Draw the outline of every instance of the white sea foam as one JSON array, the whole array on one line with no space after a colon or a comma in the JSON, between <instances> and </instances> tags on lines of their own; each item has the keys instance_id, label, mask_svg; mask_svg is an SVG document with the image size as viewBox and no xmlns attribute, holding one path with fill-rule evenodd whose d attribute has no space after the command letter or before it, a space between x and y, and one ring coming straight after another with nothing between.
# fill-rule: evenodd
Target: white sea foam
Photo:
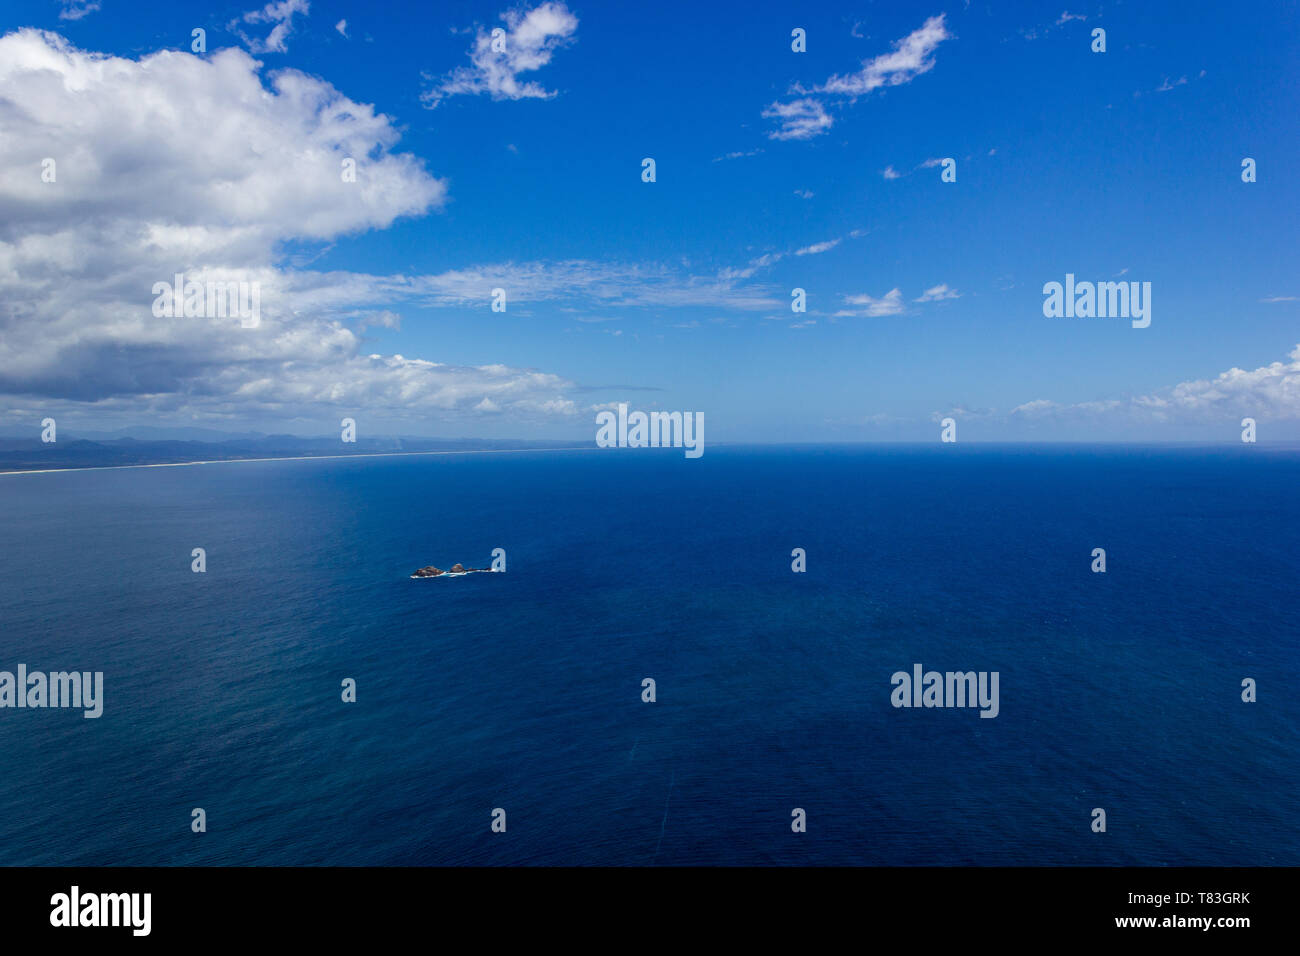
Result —
<instances>
[{"instance_id":1,"label":"white sea foam","mask_svg":"<svg viewBox=\"0 0 1300 956\"><path fill-rule=\"evenodd\" d=\"M499 569L491 568L486 569L472 569L461 572L456 572L444 571L441 575L427 576L412 574L409 578L422 580L429 579L439 579L449 577L459 577L474 573L494 573Z\"/></svg>"}]
</instances>

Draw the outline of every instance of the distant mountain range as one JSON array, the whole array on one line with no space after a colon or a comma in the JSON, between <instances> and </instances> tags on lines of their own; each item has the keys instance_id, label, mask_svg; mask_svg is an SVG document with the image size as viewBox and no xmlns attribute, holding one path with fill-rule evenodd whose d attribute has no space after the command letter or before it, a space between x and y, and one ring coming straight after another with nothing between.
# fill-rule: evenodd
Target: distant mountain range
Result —
<instances>
[{"instance_id":1,"label":"distant mountain range","mask_svg":"<svg viewBox=\"0 0 1300 956\"><path fill-rule=\"evenodd\" d=\"M337 436L313 437L250 434L235 435L204 429L131 429L135 435L152 434L151 438L111 436L115 433L75 433L51 443L43 443L38 438L0 438L0 472L69 468L83 468L292 457L315 457L455 451L514 450L574 447L582 442L463 438L457 439L383 437L359 438L353 443L344 443ZM198 440L193 433L220 436L220 440ZM169 433L191 437L163 437Z\"/></svg>"}]
</instances>

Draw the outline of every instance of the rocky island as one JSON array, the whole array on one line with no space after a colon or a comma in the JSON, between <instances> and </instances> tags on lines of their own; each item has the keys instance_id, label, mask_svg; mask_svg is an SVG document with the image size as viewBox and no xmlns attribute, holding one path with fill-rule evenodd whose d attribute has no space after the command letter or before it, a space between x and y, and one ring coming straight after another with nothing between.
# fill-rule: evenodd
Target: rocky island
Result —
<instances>
[{"instance_id":1,"label":"rocky island","mask_svg":"<svg viewBox=\"0 0 1300 956\"><path fill-rule=\"evenodd\" d=\"M449 575L456 575L491 571L491 568L480 569L474 568L466 568L458 562L446 571L430 565L419 569L410 577L415 578L428 578Z\"/></svg>"}]
</instances>

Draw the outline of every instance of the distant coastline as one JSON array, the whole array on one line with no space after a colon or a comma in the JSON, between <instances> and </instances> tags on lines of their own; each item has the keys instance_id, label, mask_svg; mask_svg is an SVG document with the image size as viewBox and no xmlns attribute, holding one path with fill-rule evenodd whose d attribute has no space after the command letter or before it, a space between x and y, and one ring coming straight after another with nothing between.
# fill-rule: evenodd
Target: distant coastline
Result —
<instances>
[{"instance_id":1,"label":"distant coastline","mask_svg":"<svg viewBox=\"0 0 1300 956\"><path fill-rule=\"evenodd\" d=\"M201 459L181 461L94 465L71 467L39 468L24 468L0 471L0 476L145 468L180 467L184 466L250 462L356 459L388 457L519 453L545 451L588 451L595 450L594 446L583 446L463 449L449 450L385 452L334 455L312 455Z\"/></svg>"}]
</instances>

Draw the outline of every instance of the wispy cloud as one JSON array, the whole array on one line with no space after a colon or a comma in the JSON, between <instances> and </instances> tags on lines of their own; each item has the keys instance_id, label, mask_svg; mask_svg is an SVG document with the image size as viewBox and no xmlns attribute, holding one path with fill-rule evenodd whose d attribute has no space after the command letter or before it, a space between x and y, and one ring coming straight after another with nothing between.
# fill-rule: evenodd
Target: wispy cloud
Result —
<instances>
[{"instance_id":1,"label":"wispy cloud","mask_svg":"<svg viewBox=\"0 0 1300 956\"><path fill-rule=\"evenodd\" d=\"M101 8L101 4L95 0L60 0L61 9L59 13L59 19L69 21L77 21L92 13L97 11Z\"/></svg>"},{"instance_id":2,"label":"wispy cloud","mask_svg":"<svg viewBox=\"0 0 1300 956\"><path fill-rule=\"evenodd\" d=\"M1065 26L1072 21L1086 22L1088 18L1085 14L1073 14L1064 10L1061 15L1052 23L1029 27L1021 28L1017 31L1026 41L1033 41L1046 36L1051 33L1054 29Z\"/></svg>"},{"instance_id":3,"label":"wispy cloud","mask_svg":"<svg viewBox=\"0 0 1300 956\"><path fill-rule=\"evenodd\" d=\"M795 90L801 93L818 93L854 97L861 96L883 87L902 85L931 70L935 66L934 53L940 43L952 37L946 26L946 14L929 17L922 26L907 36L895 42L893 51L863 62L861 70L851 74L831 76L823 84L806 89L796 85Z\"/></svg>"},{"instance_id":4,"label":"wispy cloud","mask_svg":"<svg viewBox=\"0 0 1300 956\"><path fill-rule=\"evenodd\" d=\"M535 71L549 64L556 51L574 42L579 20L563 2L546 2L530 10L513 9L499 15L506 25L496 44L490 30L478 26L474 43L469 53L472 66L456 68L421 94L425 108L434 109L444 100L452 96L488 94L494 100L551 99L558 94L534 82L521 80L520 75Z\"/></svg>"},{"instance_id":5,"label":"wispy cloud","mask_svg":"<svg viewBox=\"0 0 1300 956\"><path fill-rule=\"evenodd\" d=\"M861 69L854 73L830 76L824 83L809 87L794 83L788 93L801 97L785 103L773 102L762 113L763 118L779 121L779 127L767 134L775 140L809 139L827 131L834 124L819 96L847 97L853 100L880 88L901 85L932 69L934 65L933 53L940 43L952 36L946 26L945 14L929 17L921 27L896 42L892 51L862 62Z\"/></svg>"},{"instance_id":6,"label":"wispy cloud","mask_svg":"<svg viewBox=\"0 0 1300 956\"><path fill-rule=\"evenodd\" d=\"M901 178L902 174L897 171L890 165L880 172L885 180L893 180Z\"/></svg>"},{"instance_id":7,"label":"wispy cloud","mask_svg":"<svg viewBox=\"0 0 1300 956\"><path fill-rule=\"evenodd\" d=\"M813 138L829 129L833 124L833 120L826 112L821 102L812 98L802 98L785 103L774 102L764 109L761 117L778 121L780 126L767 134L771 140L801 140Z\"/></svg>"},{"instance_id":8,"label":"wispy cloud","mask_svg":"<svg viewBox=\"0 0 1300 956\"><path fill-rule=\"evenodd\" d=\"M347 28L347 23L346 19L341 19L335 26L335 30L344 37L348 39Z\"/></svg>"},{"instance_id":9,"label":"wispy cloud","mask_svg":"<svg viewBox=\"0 0 1300 956\"><path fill-rule=\"evenodd\" d=\"M280 0L280 2L271 2L261 9L248 12L228 24L228 29L238 34L253 53L287 52L286 40L292 31L292 21L295 14L309 15L309 0ZM264 40L248 36L239 25L241 22L249 24L274 24L270 33Z\"/></svg>"},{"instance_id":10,"label":"wispy cloud","mask_svg":"<svg viewBox=\"0 0 1300 956\"><path fill-rule=\"evenodd\" d=\"M919 297L913 300L914 302L921 303L946 300L959 298L960 294L956 290L950 289L945 283L928 289Z\"/></svg>"},{"instance_id":11,"label":"wispy cloud","mask_svg":"<svg viewBox=\"0 0 1300 956\"><path fill-rule=\"evenodd\" d=\"M556 303L601 317L592 321L608 321L609 309L709 307L741 312L767 311L785 304L778 290L745 282L766 264L781 258L774 253L746 269L720 271L717 275L698 275L668 265L579 259L484 263L427 275L376 275L347 272L298 272L286 277L286 293L309 309L328 310L374 301L408 302L427 308L486 308L491 288L507 289L512 311L516 305Z\"/></svg>"},{"instance_id":12,"label":"wispy cloud","mask_svg":"<svg viewBox=\"0 0 1300 956\"><path fill-rule=\"evenodd\" d=\"M841 243L842 239L835 239L813 244L799 249L794 252L794 256L816 255L831 250Z\"/></svg>"},{"instance_id":13,"label":"wispy cloud","mask_svg":"<svg viewBox=\"0 0 1300 956\"><path fill-rule=\"evenodd\" d=\"M800 256L817 254L830 250L838 245L846 238L859 238L867 234L864 229L853 229L844 237L839 237L799 248L793 251L771 251L750 259L746 266L741 268L725 268L719 272L719 278L729 281L733 281L751 278L756 274L771 267L789 255Z\"/></svg>"},{"instance_id":14,"label":"wispy cloud","mask_svg":"<svg viewBox=\"0 0 1300 956\"><path fill-rule=\"evenodd\" d=\"M1300 344L1288 354L1289 361L1279 361L1251 370L1232 368L1210 379L1186 381L1160 391L1128 398L1062 404L1044 399L1027 402L1011 410L1010 417L1025 420L1093 419L1110 421L1121 419L1144 424L1236 424L1240 417L1247 416L1261 419L1288 420L1300 419Z\"/></svg>"},{"instance_id":15,"label":"wispy cloud","mask_svg":"<svg viewBox=\"0 0 1300 956\"><path fill-rule=\"evenodd\" d=\"M946 410L932 412L930 417L932 422L940 422L942 418L949 417L960 420L971 421L988 420L997 417L999 413L996 408L968 407L961 405L954 405Z\"/></svg>"},{"instance_id":16,"label":"wispy cloud","mask_svg":"<svg viewBox=\"0 0 1300 956\"><path fill-rule=\"evenodd\" d=\"M875 317L899 314L904 311L904 307L901 290L896 287L879 299L866 294L849 295L844 297L845 303L855 308L839 311L836 315L844 316L848 315L857 316Z\"/></svg>"},{"instance_id":17,"label":"wispy cloud","mask_svg":"<svg viewBox=\"0 0 1300 956\"><path fill-rule=\"evenodd\" d=\"M724 280L731 281L750 278L758 272L771 266L786 256L785 252L770 252L751 259L745 267L739 268L730 267L722 270L719 274Z\"/></svg>"},{"instance_id":18,"label":"wispy cloud","mask_svg":"<svg viewBox=\"0 0 1300 956\"><path fill-rule=\"evenodd\" d=\"M759 148L754 150L744 151L738 151L730 152L714 158L713 162L720 162L725 160L729 160L741 158L747 158L761 154L763 150Z\"/></svg>"}]
</instances>

